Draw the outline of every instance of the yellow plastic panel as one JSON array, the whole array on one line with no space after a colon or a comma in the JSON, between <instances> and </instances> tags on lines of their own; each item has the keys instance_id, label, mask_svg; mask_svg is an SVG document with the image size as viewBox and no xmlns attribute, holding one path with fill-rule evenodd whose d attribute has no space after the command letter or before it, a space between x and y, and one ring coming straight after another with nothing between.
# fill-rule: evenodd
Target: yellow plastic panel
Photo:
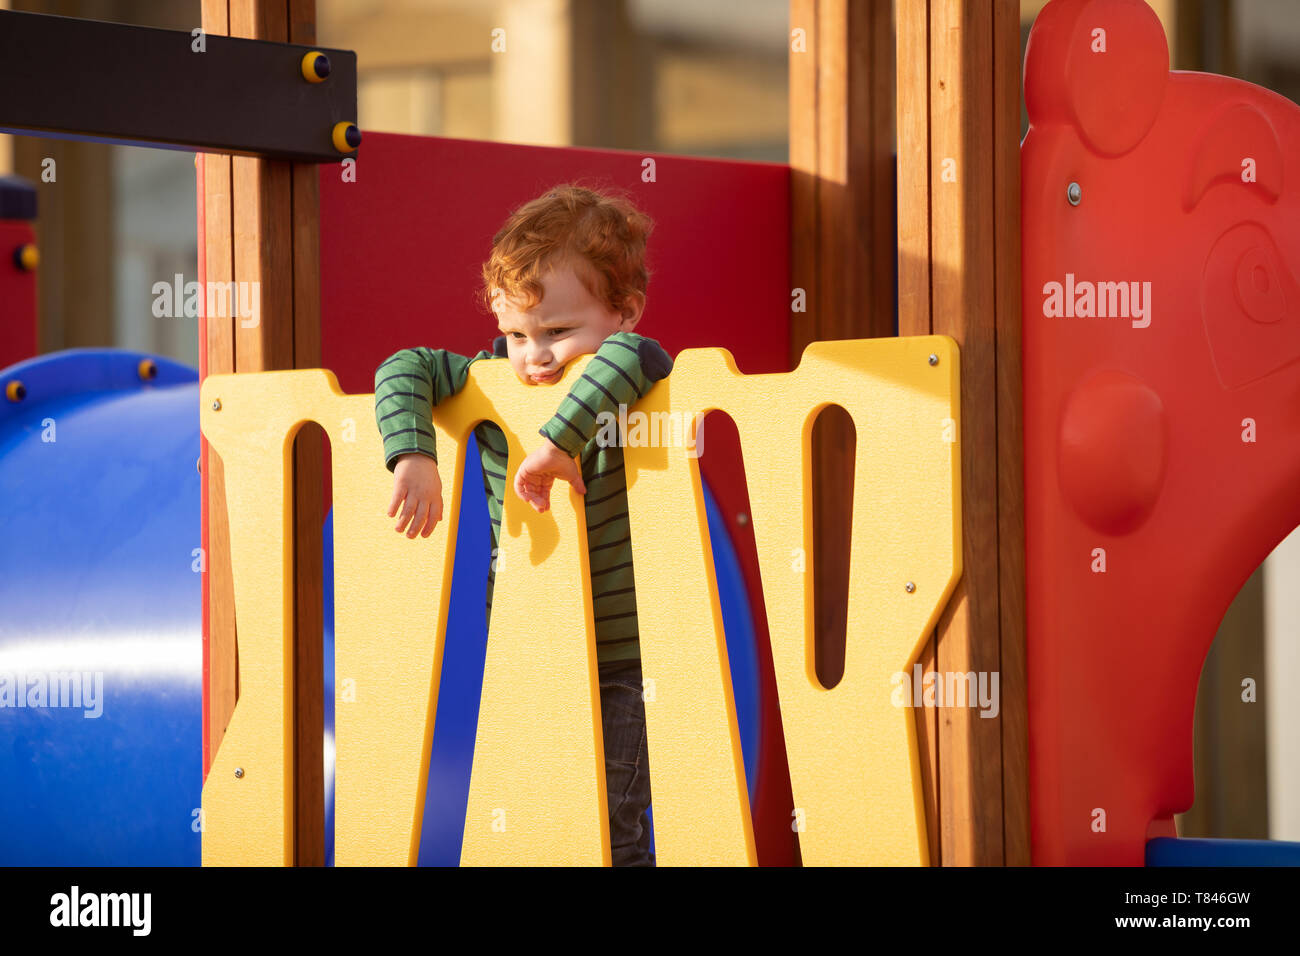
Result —
<instances>
[{"instance_id":1,"label":"yellow plastic panel","mask_svg":"<svg viewBox=\"0 0 1300 956\"><path fill-rule=\"evenodd\" d=\"M727 411L738 428L748 483L794 793L804 864L925 863L927 856L913 711L892 707L890 675L908 668L959 576L957 348L947 336L813 343L793 373L743 376L723 349L684 350L673 372L635 407L650 416L677 412L679 421L715 408ZM753 863L754 849L727 660L697 461L679 448L629 447L626 454L644 678L654 682L654 699L646 704L658 863L669 864ZM845 676L831 692L815 679L813 648L810 434L818 412L828 403L841 404L854 420L857 437ZM696 443L707 454L707 425Z\"/></svg>"},{"instance_id":2,"label":"yellow plastic panel","mask_svg":"<svg viewBox=\"0 0 1300 956\"><path fill-rule=\"evenodd\" d=\"M434 410L441 474L453 497L431 538L406 539L385 512L393 488L373 421L373 396L343 396L326 370L209 376L202 388L202 429L226 465L240 653L241 698L204 790L204 862L277 863L288 860L292 708L287 686L287 524L283 479L294 429L315 419L330 436L334 471L336 592L336 859L339 864L415 864L448 606L464 443L474 425L487 418L499 424L510 445L506 502L462 855L464 864L608 864L610 857L586 543L580 496L557 481L550 511L539 515L510 491L521 458L542 440L537 433L589 360L582 356L550 387L523 386L506 363L475 363L464 391ZM959 575L957 349L951 338L930 337L815 343L790 374L741 376L723 349L688 350L634 411L677 413L679 423L714 407L728 411L740 429L805 863L923 863L927 859L913 713L891 706L890 674L909 667ZM658 862L672 864L753 864L754 842L698 468L683 448L626 449L644 676L654 684L646 705ZM810 434L818 410L834 401L856 421L857 451L845 677L833 691L822 690L813 672Z\"/></svg>"},{"instance_id":3,"label":"yellow plastic panel","mask_svg":"<svg viewBox=\"0 0 1300 956\"><path fill-rule=\"evenodd\" d=\"M435 423L441 481L452 493L444 505L444 518L427 539L395 532L396 518L387 515L394 479L384 466L382 439L376 427L373 395L339 397L337 411L318 420L331 437L335 582L335 865L416 865L448 612L463 463L463 447Z\"/></svg>"},{"instance_id":4,"label":"yellow plastic panel","mask_svg":"<svg viewBox=\"0 0 1300 956\"><path fill-rule=\"evenodd\" d=\"M240 697L202 790L203 823L202 865L289 865L292 861L292 829L293 701L290 608L285 599L292 593L290 515L286 502L292 419L287 396L297 380L269 373L255 383L249 377L209 376L201 390L201 429L224 463L233 583L237 614ZM241 384L240 389L222 389L222 378Z\"/></svg>"},{"instance_id":5,"label":"yellow plastic panel","mask_svg":"<svg viewBox=\"0 0 1300 956\"><path fill-rule=\"evenodd\" d=\"M462 847L461 865L610 865L610 854L592 611L589 587L586 533L580 496L564 481L553 485L550 510L539 514L513 492L513 482L522 458L544 440L536 430L553 415L566 393L591 359L586 355L568 365L560 381L544 387L522 385L507 362L475 363L465 389L441 407L448 430L464 433L483 417L497 422L508 442L507 478L483 686Z\"/></svg>"},{"instance_id":6,"label":"yellow plastic panel","mask_svg":"<svg viewBox=\"0 0 1300 956\"><path fill-rule=\"evenodd\" d=\"M278 864L291 860L292 704L289 689L291 524L284 506L284 476L298 425L314 419L330 438L333 467L334 515L336 702L335 856L337 864L415 864L451 574L447 542L454 539L458 501L427 540L396 533L386 512L393 479L384 467L382 442L374 423L373 395L343 395L332 372L319 370L208 376L201 389L201 428L225 466L239 651L240 697L204 787L203 863ZM451 438L438 429L442 480L459 490L460 457ZM404 595L399 603L387 599L389 591ZM265 790L265 780L277 780L277 790ZM235 765L246 772L234 779Z\"/></svg>"},{"instance_id":7,"label":"yellow plastic panel","mask_svg":"<svg viewBox=\"0 0 1300 956\"><path fill-rule=\"evenodd\" d=\"M745 467L790 769L804 865L888 864L923 865L928 859L914 712L891 704L891 674L909 670L960 575L958 349L946 335L812 343L792 373L742 376L724 349L687 350L679 355L674 370L637 408L727 411L737 425ZM728 672L715 590L710 585L708 605L700 600L698 569L708 565L682 527L692 498L698 532L708 538L696 462L670 449L628 449L627 456L644 677L656 679L656 701L646 705L658 859L664 862L730 862L742 850L733 828L731 759L739 769L739 747L730 693L723 693L730 741L720 733L715 686ZM841 405L855 421L856 449L844 677L833 690L823 689L814 671L811 434L818 412L829 403ZM746 841L750 833L742 789L740 796Z\"/></svg>"}]
</instances>

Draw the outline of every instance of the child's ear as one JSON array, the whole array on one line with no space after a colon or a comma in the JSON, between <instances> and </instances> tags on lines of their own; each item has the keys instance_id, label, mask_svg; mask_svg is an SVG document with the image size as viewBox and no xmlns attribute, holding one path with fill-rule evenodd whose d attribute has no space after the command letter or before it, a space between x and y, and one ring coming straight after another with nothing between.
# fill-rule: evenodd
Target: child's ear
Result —
<instances>
[{"instance_id":1,"label":"child's ear","mask_svg":"<svg viewBox=\"0 0 1300 956\"><path fill-rule=\"evenodd\" d=\"M1026 105L1031 123L1040 127L1064 122L1074 126L1083 142L1097 154L1112 157L1127 153L1145 137L1160 110L1169 76L1169 50L1161 21L1146 3L1129 0L1054 0L1039 13L1029 37L1024 64Z\"/></svg>"},{"instance_id":2,"label":"child's ear","mask_svg":"<svg viewBox=\"0 0 1300 956\"><path fill-rule=\"evenodd\" d=\"M639 295L628 300L621 312L621 317L624 327L623 331L631 331L639 320L643 312L646 300L645 295Z\"/></svg>"}]
</instances>

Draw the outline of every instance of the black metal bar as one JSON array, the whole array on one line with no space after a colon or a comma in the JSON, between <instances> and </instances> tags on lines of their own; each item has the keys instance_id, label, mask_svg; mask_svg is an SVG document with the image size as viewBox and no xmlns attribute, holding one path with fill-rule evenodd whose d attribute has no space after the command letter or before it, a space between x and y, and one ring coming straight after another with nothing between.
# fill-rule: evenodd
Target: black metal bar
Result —
<instances>
[{"instance_id":1,"label":"black metal bar","mask_svg":"<svg viewBox=\"0 0 1300 956\"><path fill-rule=\"evenodd\" d=\"M7 131L254 156L303 162L336 162L357 152L335 145L346 124L357 124L356 54L350 51L207 34L202 36L203 52L197 52L198 39L192 33L45 15L0 10L0 128ZM328 58L328 76L317 83L303 77L303 58L313 50Z\"/></svg>"}]
</instances>

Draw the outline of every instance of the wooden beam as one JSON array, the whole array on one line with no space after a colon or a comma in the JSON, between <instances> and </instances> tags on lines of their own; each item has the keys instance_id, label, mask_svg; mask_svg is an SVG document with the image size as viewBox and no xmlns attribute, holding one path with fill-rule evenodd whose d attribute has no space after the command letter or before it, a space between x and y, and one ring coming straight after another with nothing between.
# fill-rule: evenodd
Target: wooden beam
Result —
<instances>
[{"instance_id":1,"label":"wooden beam","mask_svg":"<svg viewBox=\"0 0 1300 956\"><path fill-rule=\"evenodd\" d=\"M300 429L295 444L295 664L298 693L295 706L296 734L297 863L301 866L325 866L324 803L323 519L326 509L323 480L324 433L320 426L310 422ZM321 368L320 238L319 165L288 163L289 181L290 209L287 221L290 231L292 267L293 368ZM315 43L316 0L288 0L288 43Z\"/></svg>"},{"instance_id":2,"label":"wooden beam","mask_svg":"<svg viewBox=\"0 0 1300 956\"><path fill-rule=\"evenodd\" d=\"M899 332L905 335L938 333L952 336L961 346L963 577L921 662L928 671L999 675L999 716L985 719L977 708L946 707L918 722L929 749L927 810L935 814L932 851L943 865L1028 864L1027 749L1025 721L1023 561L1023 489L1020 423L1019 136L1019 9L1013 0L897 0L899 181Z\"/></svg>"},{"instance_id":3,"label":"wooden beam","mask_svg":"<svg viewBox=\"0 0 1300 956\"><path fill-rule=\"evenodd\" d=\"M791 31L801 31L790 52L791 286L803 290L806 312L794 314L789 355L793 367L810 341L892 336L894 288L893 44L889 5L848 3L843 0L791 0ZM854 432L849 416L832 410L818 421L813 437L814 521L814 581L817 672L824 686L835 686L843 674L846 640L862 639L862 635L845 635L850 529L840 518L852 500Z\"/></svg>"},{"instance_id":4,"label":"wooden beam","mask_svg":"<svg viewBox=\"0 0 1300 956\"><path fill-rule=\"evenodd\" d=\"M940 620L936 649L938 673L999 672L996 495L996 463L988 451L996 446L996 425L993 249L991 87L991 23L964 0L931 0L930 85L931 332L951 335L961 346L963 576ZM939 753L943 864L1001 864L1001 762L996 728L970 708L946 707L940 713Z\"/></svg>"},{"instance_id":5,"label":"wooden beam","mask_svg":"<svg viewBox=\"0 0 1300 956\"><path fill-rule=\"evenodd\" d=\"M206 618L205 643L204 771L205 777L229 722L238 695L233 586L229 561L228 523L225 508L224 470L220 459L209 450L206 440L201 437L201 466L204 474L203 523L206 530L204 593ZM231 184L231 157L218 154L197 154L198 187L203 218L200 223L200 279L204 284L234 280ZM200 341L203 345L201 375L234 373L234 319L213 317L201 320ZM228 34L227 0L202 0L202 28L207 32Z\"/></svg>"},{"instance_id":6,"label":"wooden beam","mask_svg":"<svg viewBox=\"0 0 1300 956\"><path fill-rule=\"evenodd\" d=\"M257 283L257 322L237 316L207 320L205 374L320 367L319 236L319 167L246 157L204 155L202 172L205 280L211 282ZM299 431L294 448L295 557L294 562L294 732L296 864L324 865L323 690L321 596L322 432L311 423ZM218 458L207 454L205 510L208 522L207 744L209 758L218 749L237 696L237 650L222 476ZM203 0L203 27L208 33L309 44L315 40L315 0Z\"/></svg>"},{"instance_id":7,"label":"wooden beam","mask_svg":"<svg viewBox=\"0 0 1300 956\"><path fill-rule=\"evenodd\" d=\"M929 170L930 166L929 6L926 2L895 0L895 20L897 57L896 94L898 331L900 335L931 334ZM925 707L914 713L922 756L921 765L931 864L938 866L942 859L943 829L940 825L939 753L937 712ZM928 640L917 660L925 674L938 669L934 639Z\"/></svg>"},{"instance_id":8,"label":"wooden beam","mask_svg":"<svg viewBox=\"0 0 1300 956\"><path fill-rule=\"evenodd\" d=\"M793 322L791 359L797 360L807 342L840 338L889 336L893 334L894 54L889 5L860 4L837 0L791 0L791 29L804 29L807 51L790 53L790 160L792 183L792 277L794 286L807 291L807 311Z\"/></svg>"},{"instance_id":9,"label":"wooden beam","mask_svg":"<svg viewBox=\"0 0 1300 956\"><path fill-rule=\"evenodd\" d=\"M993 191L995 295L994 307L996 418L998 573L1002 770L1003 863L1009 866L1031 865L1028 769L1027 669L1026 663L1022 365L1020 164L1021 74L1020 17L1015 0L1000 0L993 5L992 39L993 43Z\"/></svg>"}]
</instances>

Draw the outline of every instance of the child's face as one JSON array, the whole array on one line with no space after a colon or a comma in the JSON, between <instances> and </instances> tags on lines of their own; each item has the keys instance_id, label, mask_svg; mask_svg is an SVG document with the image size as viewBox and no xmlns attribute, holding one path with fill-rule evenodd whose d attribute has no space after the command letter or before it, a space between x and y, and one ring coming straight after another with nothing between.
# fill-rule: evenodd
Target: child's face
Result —
<instances>
[{"instance_id":1,"label":"child's face","mask_svg":"<svg viewBox=\"0 0 1300 956\"><path fill-rule=\"evenodd\" d=\"M516 374L525 384L536 385L550 384L557 380L566 365L579 356L595 353L606 337L617 331L630 331L640 318L641 306L624 315L608 310L604 304L589 293L570 264L560 264L541 275L543 298L531 310L519 312L516 302L501 295L496 298L499 328L507 338L509 359Z\"/></svg>"}]
</instances>

